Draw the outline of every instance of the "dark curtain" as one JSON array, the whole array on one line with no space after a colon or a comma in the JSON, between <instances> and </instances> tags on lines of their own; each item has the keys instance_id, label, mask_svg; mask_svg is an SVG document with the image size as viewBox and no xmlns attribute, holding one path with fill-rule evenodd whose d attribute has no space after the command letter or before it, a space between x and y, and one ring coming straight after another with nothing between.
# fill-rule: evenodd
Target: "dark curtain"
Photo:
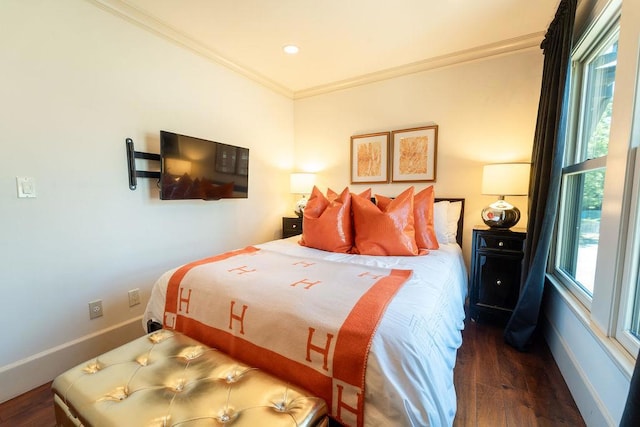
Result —
<instances>
[{"instance_id":1,"label":"dark curtain","mask_svg":"<svg viewBox=\"0 0 640 427\"><path fill-rule=\"evenodd\" d=\"M541 45L544 55L544 61L541 92L532 155L532 164L529 187L529 216L523 268L526 278L517 304L504 332L505 342L522 351L526 350L537 325L544 287L545 275L548 255L558 204L564 146L566 104L568 99L568 81L573 29L576 9L576 0L562 0Z\"/></svg>"}]
</instances>

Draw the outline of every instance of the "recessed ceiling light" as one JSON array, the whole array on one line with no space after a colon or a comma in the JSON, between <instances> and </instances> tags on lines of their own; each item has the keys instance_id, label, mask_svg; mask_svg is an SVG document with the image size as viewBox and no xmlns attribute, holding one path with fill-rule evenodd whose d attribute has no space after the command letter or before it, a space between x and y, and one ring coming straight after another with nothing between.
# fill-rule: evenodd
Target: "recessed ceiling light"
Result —
<instances>
[{"instance_id":1,"label":"recessed ceiling light","mask_svg":"<svg viewBox=\"0 0 640 427\"><path fill-rule=\"evenodd\" d=\"M287 45L286 44L283 48L283 51L288 54L293 55L297 54L299 51L299 47L295 45L291 44Z\"/></svg>"}]
</instances>

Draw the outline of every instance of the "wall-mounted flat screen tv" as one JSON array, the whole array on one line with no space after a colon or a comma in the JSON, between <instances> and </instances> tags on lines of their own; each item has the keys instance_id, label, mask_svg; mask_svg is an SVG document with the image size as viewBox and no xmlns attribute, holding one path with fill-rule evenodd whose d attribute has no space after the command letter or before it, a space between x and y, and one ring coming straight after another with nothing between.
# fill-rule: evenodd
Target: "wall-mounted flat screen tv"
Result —
<instances>
[{"instance_id":1,"label":"wall-mounted flat screen tv","mask_svg":"<svg viewBox=\"0 0 640 427\"><path fill-rule=\"evenodd\" d=\"M160 136L161 166L160 191L160 199L165 200L195 199L214 200L229 198L248 198L249 149L161 130Z\"/></svg>"}]
</instances>

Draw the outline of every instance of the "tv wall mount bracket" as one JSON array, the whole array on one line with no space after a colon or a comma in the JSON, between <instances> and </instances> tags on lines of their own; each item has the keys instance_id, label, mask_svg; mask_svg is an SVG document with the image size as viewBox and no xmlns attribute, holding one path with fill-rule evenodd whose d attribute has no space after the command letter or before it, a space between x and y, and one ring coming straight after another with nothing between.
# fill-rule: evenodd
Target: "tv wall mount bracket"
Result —
<instances>
[{"instance_id":1,"label":"tv wall mount bracket","mask_svg":"<svg viewBox=\"0 0 640 427\"><path fill-rule=\"evenodd\" d=\"M161 157L160 154L141 152L134 150L134 144L132 138L126 138L126 147L128 168L129 184L130 190L136 190L137 186L137 178L155 178L160 179L161 175L159 171L137 170L136 167L136 159L142 159L156 161L161 161Z\"/></svg>"}]
</instances>

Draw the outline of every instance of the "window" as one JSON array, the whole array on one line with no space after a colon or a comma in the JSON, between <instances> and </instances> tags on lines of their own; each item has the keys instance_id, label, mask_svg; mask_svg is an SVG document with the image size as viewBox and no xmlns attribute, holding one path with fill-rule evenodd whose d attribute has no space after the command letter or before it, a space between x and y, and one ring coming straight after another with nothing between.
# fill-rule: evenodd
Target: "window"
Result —
<instances>
[{"instance_id":1,"label":"window","mask_svg":"<svg viewBox=\"0 0 640 427\"><path fill-rule=\"evenodd\" d=\"M630 334L636 339L640 339L640 266L638 250L638 239L630 244L636 247L632 249L633 270L632 273L633 277L631 279L633 283L629 290L630 298L626 298L630 309L627 309L626 315L627 321L623 323L624 327L621 329ZM638 230L638 220L636 220L635 229ZM636 208L636 218L639 218L638 211Z\"/></svg>"},{"instance_id":2,"label":"window","mask_svg":"<svg viewBox=\"0 0 640 427\"><path fill-rule=\"evenodd\" d=\"M627 231L628 239L625 250L625 261L621 291L620 306L616 331L616 338L630 353L636 355L640 349L640 158L637 145L640 141L635 138L636 147L631 150L632 154L635 158L631 193L630 214L629 226ZM640 106L640 94L636 92L636 111ZM640 116L636 118L635 127L640 126Z\"/></svg>"},{"instance_id":3,"label":"window","mask_svg":"<svg viewBox=\"0 0 640 427\"><path fill-rule=\"evenodd\" d=\"M631 320L627 328L623 328L623 331L628 331L636 340L640 340L640 282L636 271L636 279L634 289L634 295L629 313Z\"/></svg>"},{"instance_id":4,"label":"window","mask_svg":"<svg viewBox=\"0 0 640 427\"><path fill-rule=\"evenodd\" d=\"M621 1L610 0L588 21L572 52L571 79L566 129L559 211L552 250L549 260L549 271L554 283L564 285L581 304L572 305L582 315L613 357L622 363L625 359L619 351L624 347L630 356L636 356L640 348L640 68L640 30L633 24L620 27ZM620 38L623 50L617 50Z\"/></svg>"},{"instance_id":5,"label":"window","mask_svg":"<svg viewBox=\"0 0 640 427\"><path fill-rule=\"evenodd\" d=\"M618 46L618 26L574 54L572 71L573 91L571 110L575 116L570 118L570 131L567 138L564 167L562 173L561 202L556 247L555 270L561 279L585 305L589 306L594 291L595 269L599 245L601 218L614 93Z\"/></svg>"}]
</instances>

